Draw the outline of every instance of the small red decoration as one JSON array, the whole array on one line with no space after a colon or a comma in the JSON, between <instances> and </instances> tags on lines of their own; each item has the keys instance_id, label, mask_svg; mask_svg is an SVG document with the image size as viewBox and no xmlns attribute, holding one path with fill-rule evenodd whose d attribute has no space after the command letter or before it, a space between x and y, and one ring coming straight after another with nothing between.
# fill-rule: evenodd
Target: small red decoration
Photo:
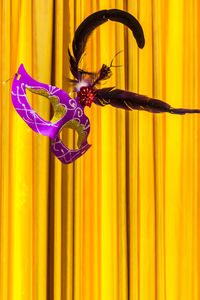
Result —
<instances>
[{"instance_id":1,"label":"small red decoration","mask_svg":"<svg viewBox=\"0 0 200 300\"><path fill-rule=\"evenodd\" d=\"M79 103L82 105L91 107L91 103L95 100L96 95L95 94L95 90L91 87L93 86L82 86L80 89L80 90L77 94L79 98Z\"/></svg>"}]
</instances>

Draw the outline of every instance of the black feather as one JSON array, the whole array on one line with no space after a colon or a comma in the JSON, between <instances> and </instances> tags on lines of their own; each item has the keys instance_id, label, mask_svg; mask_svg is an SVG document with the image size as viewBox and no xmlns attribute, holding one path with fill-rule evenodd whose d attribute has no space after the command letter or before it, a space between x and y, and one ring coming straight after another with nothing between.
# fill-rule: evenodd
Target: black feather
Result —
<instances>
[{"instance_id":1,"label":"black feather","mask_svg":"<svg viewBox=\"0 0 200 300\"><path fill-rule=\"evenodd\" d=\"M74 77L78 79L77 75L78 73L78 65L75 60L72 56L69 49L68 48L68 52L70 59L70 67L71 73L72 73Z\"/></svg>"},{"instance_id":2,"label":"black feather","mask_svg":"<svg viewBox=\"0 0 200 300\"><path fill-rule=\"evenodd\" d=\"M143 30L140 24L136 18L132 15L128 13L121 10L115 9L110 9L112 10L108 10L106 14L106 18L112 21L116 21L121 23L128 27L132 32L132 33L135 38L139 48L143 48L145 44L145 42Z\"/></svg>"},{"instance_id":3,"label":"black feather","mask_svg":"<svg viewBox=\"0 0 200 300\"><path fill-rule=\"evenodd\" d=\"M132 92L126 91L119 89L115 89L112 87L108 88L98 89L95 90L96 96L94 103L98 105L104 106L109 104L117 108L122 108L128 110L142 110L154 113L162 113L166 112L174 114L178 114L182 115L188 113L200 113L200 109L185 109L181 108L179 109L174 108L165 102L157 99L150 98L146 96L137 94Z\"/></svg>"},{"instance_id":4,"label":"black feather","mask_svg":"<svg viewBox=\"0 0 200 300\"><path fill-rule=\"evenodd\" d=\"M80 24L75 33L73 43L72 41L73 57L71 54L69 50L68 50L70 58L70 68L73 75L79 80L81 76L79 73L78 65L83 54L85 50L86 44L89 37L93 30L102 24L108 21L108 20L115 21L119 22L129 27L132 31L133 35L135 38L139 47L143 48L145 43L143 31L141 26L139 22L130 14L121 10L116 9L106 10L98 11L94 13L89 16Z\"/></svg>"}]
</instances>

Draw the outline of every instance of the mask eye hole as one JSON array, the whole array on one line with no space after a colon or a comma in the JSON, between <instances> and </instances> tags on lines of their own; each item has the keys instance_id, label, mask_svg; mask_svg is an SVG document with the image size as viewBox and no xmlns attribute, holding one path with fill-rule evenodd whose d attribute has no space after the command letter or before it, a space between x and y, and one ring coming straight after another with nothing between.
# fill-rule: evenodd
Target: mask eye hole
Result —
<instances>
[{"instance_id":1,"label":"mask eye hole","mask_svg":"<svg viewBox=\"0 0 200 300\"><path fill-rule=\"evenodd\" d=\"M71 128L64 127L61 131L60 133L60 137L65 146L70 149L74 150L79 148L78 145L78 134L76 130Z\"/></svg>"},{"instance_id":2,"label":"mask eye hole","mask_svg":"<svg viewBox=\"0 0 200 300\"><path fill-rule=\"evenodd\" d=\"M43 120L54 123L62 119L66 112L66 108L61 104L59 104L59 98L56 96L55 95L51 96L49 94L45 89L40 89L28 88L27 86L26 91L26 92L29 91L33 93L33 104L32 108L34 109L35 107L35 112L40 116L43 118ZM52 108L51 110L46 106L44 110L43 107L45 106L44 104L44 99L48 100L51 104ZM43 97L39 100L41 101L36 101L36 104L34 103L35 95L38 97L39 96ZM47 117L45 114L45 118L42 117L42 115L46 110L47 113ZM41 112L38 113L38 106L42 107Z\"/></svg>"},{"instance_id":3,"label":"mask eye hole","mask_svg":"<svg viewBox=\"0 0 200 300\"><path fill-rule=\"evenodd\" d=\"M42 95L34 93L26 89L26 92L27 98L31 106L36 113L44 120L50 122L53 117L54 114L53 107L49 99Z\"/></svg>"},{"instance_id":4,"label":"mask eye hole","mask_svg":"<svg viewBox=\"0 0 200 300\"><path fill-rule=\"evenodd\" d=\"M60 137L65 146L70 149L76 149L80 148L86 136L86 132L84 132L84 126L74 119L69 121L64 124L60 131Z\"/></svg>"}]
</instances>

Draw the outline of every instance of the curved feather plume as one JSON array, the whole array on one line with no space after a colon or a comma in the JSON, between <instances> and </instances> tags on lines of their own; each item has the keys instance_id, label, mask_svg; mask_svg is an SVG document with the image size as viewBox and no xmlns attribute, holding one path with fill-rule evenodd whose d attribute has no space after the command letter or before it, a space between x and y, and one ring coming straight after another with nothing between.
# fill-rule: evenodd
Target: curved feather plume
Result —
<instances>
[{"instance_id":1,"label":"curved feather plume","mask_svg":"<svg viewBox=\"0 0 200 300\"><path fill-rule=\"evenodd\" d=\"M141 110L150 112L155 113L162 113L167 112L169 113L183 115L187 113L200 113L200 109L192 109L174 108L165 102L157 99L150 98L146 96L123 90L119 89L115 89L112 87L107 88L99 89L95 89L96 97L94 103L98 105L104 106L109 104L116 108L120 108L128 110Z\"/></svg>"},{"instance_id":2,"label":"curved feather plume","mask_svg":"<svg viewBox=\"0 0 200 300\"><path fill-rule=\"evenodd\" d=\"M143 48L145 43L143 31L141 26L137 19L130 14L121 10L115 9L108 10L104 10L98 11L92 14L85 19L79 26L75 32L73 43L72 41L73 57L69 49L68 50L70 61L70 69L74 77L81 81L81 75L85 71L78 69L78 65L83 54L85 50L86 44L89 37L93 30L109 20L119 22L125 25L130 28L135 38L139 48Z\"/></svg>"}]
</instances>

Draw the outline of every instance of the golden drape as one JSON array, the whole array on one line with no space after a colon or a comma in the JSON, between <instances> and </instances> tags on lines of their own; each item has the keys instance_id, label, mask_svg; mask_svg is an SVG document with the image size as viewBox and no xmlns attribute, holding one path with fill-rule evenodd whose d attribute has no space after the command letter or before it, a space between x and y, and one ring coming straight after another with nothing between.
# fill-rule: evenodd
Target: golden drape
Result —
<instances>
[{"instance_id":1,"label":"golden drape","mask_svg":"<svg viewBox=\"0 0 200 300\"><path fill-rule=\"evenodd\" d=\"M174 107L200 108L199 93L200 67L200 4L198 0L156 0L100 0L0 0L0 108L1 112L0 133L1 142L0 179L0 300L7 300L142 300L200 300L199 286L200 282L200 232L199 201L200 165L199 161L200 145L200 115L179 116L166 114L155 115L145 112L127 112L109 107L102 108L94 105L85 111L91 122L89 142L93 147L72 165L63 165L51 154L49 138L37 134L28 127L14 110L11 100L11 82L1 85L16 72L19 65L23 63L29 74L39 81L57 86L71 92L66 78L70 76L67 49L72 42L74 31L84 18L97 10L116 8L125 10L134 15L141 23L145 34L146 44L144 50L139 50L131 33L120 24L108 22L96 30L89 39L83 65L89 70L96 71L104 63L108 64L118 50L125 50L114 61L123 67L115 69L106 86L115 86L167 101ZM29 96L31 105L48 120L50 112L49 103L43 99ZM66 131L63 137L66 143L76 144L74 134Z\"/></svg>"}]
</instances>

